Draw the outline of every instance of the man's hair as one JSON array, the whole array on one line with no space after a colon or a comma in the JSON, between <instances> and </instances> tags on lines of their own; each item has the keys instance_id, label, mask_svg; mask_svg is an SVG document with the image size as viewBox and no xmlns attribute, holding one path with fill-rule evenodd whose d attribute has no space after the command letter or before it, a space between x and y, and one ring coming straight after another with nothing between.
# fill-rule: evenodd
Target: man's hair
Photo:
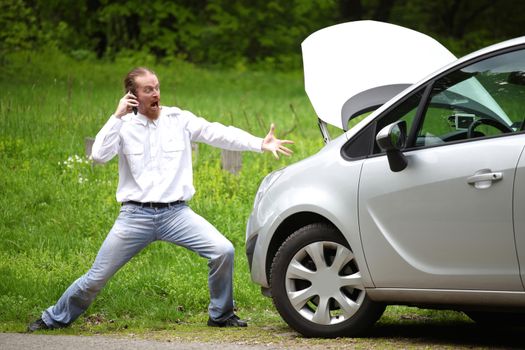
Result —
<instances>
[{"instance_id":1,"label":"man's hair","mask_svg":"<svg viewBox=\"0 0 525 350\"><path fill-rule=\"evenodd\" d=\"M155 75L156 75L153 71L145 67L137 67L128 72L124 80L124 86L125 92L131 91L132 93L136 95L136 90L137 86L135 81L136 77L148 74L149 73Z\"/></svg>"}]
</instances>

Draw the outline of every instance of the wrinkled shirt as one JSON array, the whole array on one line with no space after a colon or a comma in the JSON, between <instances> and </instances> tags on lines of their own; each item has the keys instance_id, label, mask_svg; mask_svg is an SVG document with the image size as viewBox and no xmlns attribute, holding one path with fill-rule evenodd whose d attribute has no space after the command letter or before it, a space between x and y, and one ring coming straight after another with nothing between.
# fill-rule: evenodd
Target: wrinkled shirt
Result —
<instances>
[{"instance_id":1,"label":"wrinkled shirt","mask_svg":"<svg viewBox=\"0 0 525 350\"><path fill-rule=\"evenodd\" d=\"M165 203L191 199L195 192L193 181L191 142L201 142L220 148L237 151L250 151L261 152L263 139L231 126L227 127L219 123L211 123L187 111L174 107L162 107L160 115L156 120L151 120L140 114L135 115L131 113L119 118L112 115L97 135L92 148L92 157L95 162L105 163L118 154L119 181L116 193L117 201L158 202Z\"/></svg>"}]
</instances>

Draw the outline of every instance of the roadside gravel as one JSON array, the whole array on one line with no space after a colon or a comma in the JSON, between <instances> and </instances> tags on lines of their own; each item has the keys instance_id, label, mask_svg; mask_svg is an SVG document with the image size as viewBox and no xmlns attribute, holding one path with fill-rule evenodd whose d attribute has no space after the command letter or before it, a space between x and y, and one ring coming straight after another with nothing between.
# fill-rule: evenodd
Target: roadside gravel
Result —
<instances>
[{"instance_id":1,"label":"roadside gravel","mask_svg":"<svg viewBox=\"0 0 525 350\"><path fill-rule=\"evenodd\" d=\"M107 350L126 349L161 349L180 350L184 349L195 350L216 349L249 350L298 349L321 350L350 349L426 349L470 350L475 349L525 349L525 327L480 327L470 322L435 322L417 319L415 323L401 324L377 324L365 337L359 338L316 339L303 337L282 325L253 326L243 329L219 329L194 325L179 325L170 330L150 331L138 334L128 332L87 334L79 329L70 329L68 334L44 331L31 334L25 333L0 333L0 350L37 349Z\"/></svg>"},{"instance_id":2,"label":"roadside gravel","mask_svg":"<svg viewBox=\"0 0 525 350\"><path fill-rule=\"evenodd\" d=\"M177 350L200 350L209 349L215 347L213 344L207 343L185 342L163 341L136 339L101 336L48 335L36 334L6 333L0 333L0 349L5 350L19 350L23 349L32 350L48 349L63 350L91 350L95 349L114 350L132 350L139 349L143 350L156 349L160 350L164 349ZM279 346L255 345L225 344L221 344L221 348L236 350L260 350L283 349Z\"/></svg>"}]
</instances>

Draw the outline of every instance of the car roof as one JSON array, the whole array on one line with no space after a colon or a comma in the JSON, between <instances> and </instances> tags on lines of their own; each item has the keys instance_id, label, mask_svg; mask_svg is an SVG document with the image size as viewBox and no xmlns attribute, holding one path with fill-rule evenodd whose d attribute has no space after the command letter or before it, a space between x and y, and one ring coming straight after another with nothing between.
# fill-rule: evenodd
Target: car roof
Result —
<instances>
[{"instance_id":1,"label":"car roof","mask_svg":"<svg viewBox=\"0 0 525 350\"><path fill-rule=\"evenodd\" d=\"M320 120L345 130L348 122L352 117L379 107L403 90L438 69L456 60L455 56L436 40L426 35L410 29L387 23L367 20L340 24L325 28L313 33L302 42L304 72L305 90Z\"/></svg>"}]
</instances>

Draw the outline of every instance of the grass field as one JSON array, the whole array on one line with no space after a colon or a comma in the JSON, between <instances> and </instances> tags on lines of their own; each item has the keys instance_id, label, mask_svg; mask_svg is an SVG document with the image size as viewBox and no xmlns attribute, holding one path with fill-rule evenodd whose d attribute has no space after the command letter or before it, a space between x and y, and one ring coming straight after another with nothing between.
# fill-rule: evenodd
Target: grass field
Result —
<instances>
[{"instance_id":1,"label":"grass field","mask_svg":"<svg viewBox=\"0 0 525 350\"><path fill-rule=\"evenodd\" d=\"M121 80L127 71L139 63L125 58L112 63L75 61L53 52L14 55L1 67L0 122L0 282L0 331L23 331L28 323L38 317L44 309L53 304L70 284L88 270L102 242L118 214L119 206L114 198L118 175L116 159L104 166L93 166L84 155L84 138L94 136L114 110L123 93ZM160 77L163 105L176 105L212 120L234 125L263 137L272 121L276 123L278 136L295 140L294 156L276 161L270 154L244 153L241 174L233 175L220 169L220 151L205 145L200 146L195 163L195 183L197 193L190 203L191 207L215 225L236 247L235 297L240 315L260 324L282 324L269 299L263 297L250 279L244 249L244 229L260 180L269 172L317 152L322 146L322 140L316 125L316 117L304 92L301 72L281 73L238 71L218 71L201 69L179 61L167 66L149 65ZM67 331L170 330L177 324L204 323L207 317L208 294L206 261L181 248L164 243L153 243L115 275L84 316ZM396 322L401 314L414 312L404 308L389 308L381 322ZM423 319L449 317L464 321L464 316L422 311Z\"/></svg>"},{"instance_id":2,"label":"grass field","mask_svg":"<svg viewBox=\"0 0 525 350\"><path fill-rule=\"evenodd\" d=\"M54 52L13 56L8 65L2 68L0 103L0 186L0 329L18 329L39 315L43 309L54 303L68 285L87 270L118 213L119 207L114 198L118 175L116 159L104 166L92 166L84 155L84 138L94 136L114 110L122 94L122 77L137 63L126 60L110 63L72 61ZM160 78L163 104L180 106L210 120L238 126L259 136L264 136L271 122L276 122L278 135L296 140L295 155L290 159L274 160L270 154L243 153L243 170L236 176L220 169L220 150L200 144L195 164L196 195L190 204L194 210L210 220L236 246L235 298L242 315L270 308L270 303L250 281L244 250L244 229L259 182L269 172L316 152L322 145L312 110L303 90L301 73L269 73L203 70L187 64L176 62L169 66L151 66ZM99 319L153 327L206 314L208 299L206 261L181 248L163 243L155 243L146 249L120 271L109 283L85 316Z\"/></svg>"}]
</instances>

